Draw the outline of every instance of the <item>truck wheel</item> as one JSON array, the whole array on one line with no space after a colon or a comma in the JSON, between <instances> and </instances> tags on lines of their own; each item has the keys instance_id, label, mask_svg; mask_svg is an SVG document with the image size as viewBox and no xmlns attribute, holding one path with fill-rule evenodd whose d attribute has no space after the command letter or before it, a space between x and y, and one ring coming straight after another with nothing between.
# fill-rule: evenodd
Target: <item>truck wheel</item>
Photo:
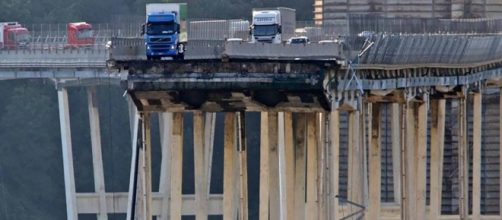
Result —
<instances>
[{"instance_id":1,"label":"truck wheel","mask_svg":"<svg viewBox=\"0 0 502 220\"><path fill-rule=\"evenodd\" d=\"M157 56L147 56L147 60L152 61L156 61L161 60L161 57Z\"/></svg>"},{"instance_id":2,"label":"truck wheel","mask_svg":"<svg viewBox=\"0 0 502 220\"><path fill-rule=\"evenodd\" d=\"M174 58L177 60L184 60L185 46L184 44L178 44L177 53L176 57Z\"/></svg>"},{"instance_id":3,"label":"truck wheel","mask_svg":"<svg viewBox=\"0 0 502 220\"><path fill-rule=\"evenodd\" d=\"M178 44L178 49L177 47L178 53L179 54L184 54L185 50L185 45L183 44Z\"/></svg>"}]
</instances>

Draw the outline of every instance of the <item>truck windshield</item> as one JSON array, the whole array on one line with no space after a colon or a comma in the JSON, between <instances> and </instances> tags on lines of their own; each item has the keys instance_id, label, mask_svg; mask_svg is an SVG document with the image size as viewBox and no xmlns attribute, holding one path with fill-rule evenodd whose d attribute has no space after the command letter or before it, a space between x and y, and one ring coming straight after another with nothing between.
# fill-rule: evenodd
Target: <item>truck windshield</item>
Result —
<instances>
[{"instance_id":1,"label":"truck windshield","mask_svg":"<svg viewBox=\"0 0 502 220\"><path fill-rule=\"evenodd\" d=\"M15 36L16 43L17 42L28 42L30 39L30 35L27 33L17 33Z\"/></svg>"},{"instance_id":2,"label":"truck windshield","mask_svg":"<svg viewBox=\"0 0 502 220\"><path fill-rule=\"evenodd\" d=\"M267 36L276 35L278 32L278 27L275 23L274 25L255 25L254 28L254 32L253 30L254 36Z\"/></svg>"},{"instance_id":3,"label":"truck windshield","mask_svg":"<svg viewBox=\"0 0 502 220\"><path fill-rule=\"evenodd\" d=\"M172 34L176 32L176 25L174 22L170 22L164 23L157 22L153 23L148 23L146 33L149 35L157 35L168 34Z\"/></svg>"},{"instance_id":4,"label":"truck windshield","mask_svg":"<svg viewBox=\"0 0 502 220\"><path fill-rule=\"evenodd\" d=\"M82 30L78 30L77 34L77 38L81 39L88 38L92 38L94 36L93 31L92 29L80 29Z\"/></svg>"}]
</instances>

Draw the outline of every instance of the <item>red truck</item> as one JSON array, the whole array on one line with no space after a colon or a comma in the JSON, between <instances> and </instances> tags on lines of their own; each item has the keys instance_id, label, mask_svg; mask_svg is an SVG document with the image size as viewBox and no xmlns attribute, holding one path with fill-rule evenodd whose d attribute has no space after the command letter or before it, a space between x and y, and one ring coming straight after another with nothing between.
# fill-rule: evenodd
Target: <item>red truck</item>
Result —
<instances>
[{"instance_id":1,"label":"red truck","mask_svg":"<svg viewBox=\"0 0 502 220\"><path fill-rule=\"evenodd\" d=\"M0 49L16 49L21 48L21 49L29 47L30 37L29 30L17 22L0 22Z\"/></svg>"},{"instance_id":2,"label":"red truck","mask_svg":"<svg viewBox=\"0 0 502 220\"><path fill-rule=\"evenodd\" d=\"M92 46L95 42L95 37L92 26L91 24L84 22L76 22L74 23L69 23L67 26L67 43L66 47L69 48L75 48Z\"/></svg>"}]
</instances>

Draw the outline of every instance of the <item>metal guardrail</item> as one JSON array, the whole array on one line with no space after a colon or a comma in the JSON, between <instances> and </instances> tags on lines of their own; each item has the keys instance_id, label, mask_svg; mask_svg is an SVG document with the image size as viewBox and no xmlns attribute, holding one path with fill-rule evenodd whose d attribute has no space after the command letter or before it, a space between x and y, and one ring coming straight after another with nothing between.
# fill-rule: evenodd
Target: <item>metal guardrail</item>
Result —
<instances>
[{"instance_id":1,"label":"metal guardrail","mask_svg":"<svg viewBox=\"0 0 502 220\"><path fill-rule=\"evenodd\" d=\"M440 67L444 65L468 65L502 60L502 34L488 34L484 35L468 34L411 34L407 35L393 34L379 34L372 36L373 45L363 54L359 61L359 67L381 65L423 65L431 67ZM304 45L266 44L259 43L253 44L245 42L205 41L190 41L187 46L186 59L210 59L233 58L272 59L344 59L344 50L348 48L336 43L320 44L313 43ZM139 60L144 59L144 44L142 38L113 39L111 58L117 60Z\"/></svg>"},{"instance_id":2,"label":"metal guardrail","mask_svg":"<svg viewBox=\"0 0 502 220\"><path fill-rule=\"evenodd\" d=\"M83 48L79 49L65 49L43 50L16 50L10 51L8 50L0 51L0 68L25 68L29 67L48 68L56 68L63 67L68 68L72 67L76 68L83 67L102 68L106 67L106 61L108 58L108 51L104 49L86 49Z\"/></svg>"},{"instance_id":3,"label":"metal guardrail","mask_svg":"<svg viewBox=\"0 0 502 220\"><path fill-rule=\"evenodd\" d=\"M297 36L308 36L314 43L323 40L333 40L339 36L355 36L364 31L369 31L377 33L497 33L502 32L502 19L498 18L484 19L450 19L428 18L389 18L377 13L371 13L367 14L350 14L348 19L335 23L316 24L312 21L297 21ZM241 38L245 40L249 38L249 27L250 22L245 20L219 20L197 19L189 19L186 24L188 32L188 39L201 41L210 40L225 40L228 38ZM68 47L67 42L66 24L60 23L56 24L25 24L24 26L28 28L31 36L30 43L33 49L40 49ZM124 23L124 17L121 22L107 23L94 23L93 27L96 39L95 45L102 47L112 38L116 37L129 38L140 38L140 29L141 25L144 21L141 16Z\"/></svg>"},{"instance_id":4,"label":"metal guardrail","mask_svg":"<svg viewBox=\"0 0 502 220\"><path fill-rule=\"evenodd\" d=\"M429 18L407 17L385 17L384 15L377 13L371 13L367 14L349 14L348 19L349 35L356 35L364 31L370 31L380 33L458 33L498 33L502 32L502 18L489 18L467 19L449 19Z\"/></svg>"},{"instance_id":5,"label":"metal guardrail","mask_svg":"<svg viewBox=\"0 0 502 220\"><path fill-rule=\"evenodd\" d=\"M360 64L367 65L383 64L384 65L426 65L430 67L439 67L442 65L461 65L492 62L502 59L502 35L495 34L493 35L469 35L465 34L451 35L430 34L412 35L394 35L380 34L375 37L374 44L360 59Z\"/></svg>"}]
</instances>

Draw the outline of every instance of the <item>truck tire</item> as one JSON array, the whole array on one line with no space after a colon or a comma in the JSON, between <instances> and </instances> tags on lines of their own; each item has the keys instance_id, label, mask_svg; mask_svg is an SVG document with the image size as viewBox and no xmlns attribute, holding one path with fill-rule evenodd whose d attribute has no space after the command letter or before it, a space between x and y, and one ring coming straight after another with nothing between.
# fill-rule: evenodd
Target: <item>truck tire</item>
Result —
<instances>
[{"instance_id":1,"label":"truck tire","mask_svg":"<svg viewBox=\"0 0 502 220\"><path fill-rule=\"evenodd\" d=\"M186 50L185 49L185 45L181 43L176 47L178 47L177 50L178 54L176 55L175 60L184 60L184 54Z\"/></svg>"},{"instance_id":2,"label":"truck tire","mask_svg":"<svg viewBox=\"0 0 502 220\"><path fill-rule=\"evenodd\" d=\"M179 43L177 47L178 53L179 54L184 54L186 50L185 45L183 43Z\"/></svg>"},{"instance_id":3,"label":"truck tire","mask_svg":"<svg viewBox=\"0 0 502 220\"><path fill-rule=\"evenodd\" d=\"M157 56L147 56L147 60L150 61L156 61L161 60L161 57Z\"/></svg>"}]
</instances>

